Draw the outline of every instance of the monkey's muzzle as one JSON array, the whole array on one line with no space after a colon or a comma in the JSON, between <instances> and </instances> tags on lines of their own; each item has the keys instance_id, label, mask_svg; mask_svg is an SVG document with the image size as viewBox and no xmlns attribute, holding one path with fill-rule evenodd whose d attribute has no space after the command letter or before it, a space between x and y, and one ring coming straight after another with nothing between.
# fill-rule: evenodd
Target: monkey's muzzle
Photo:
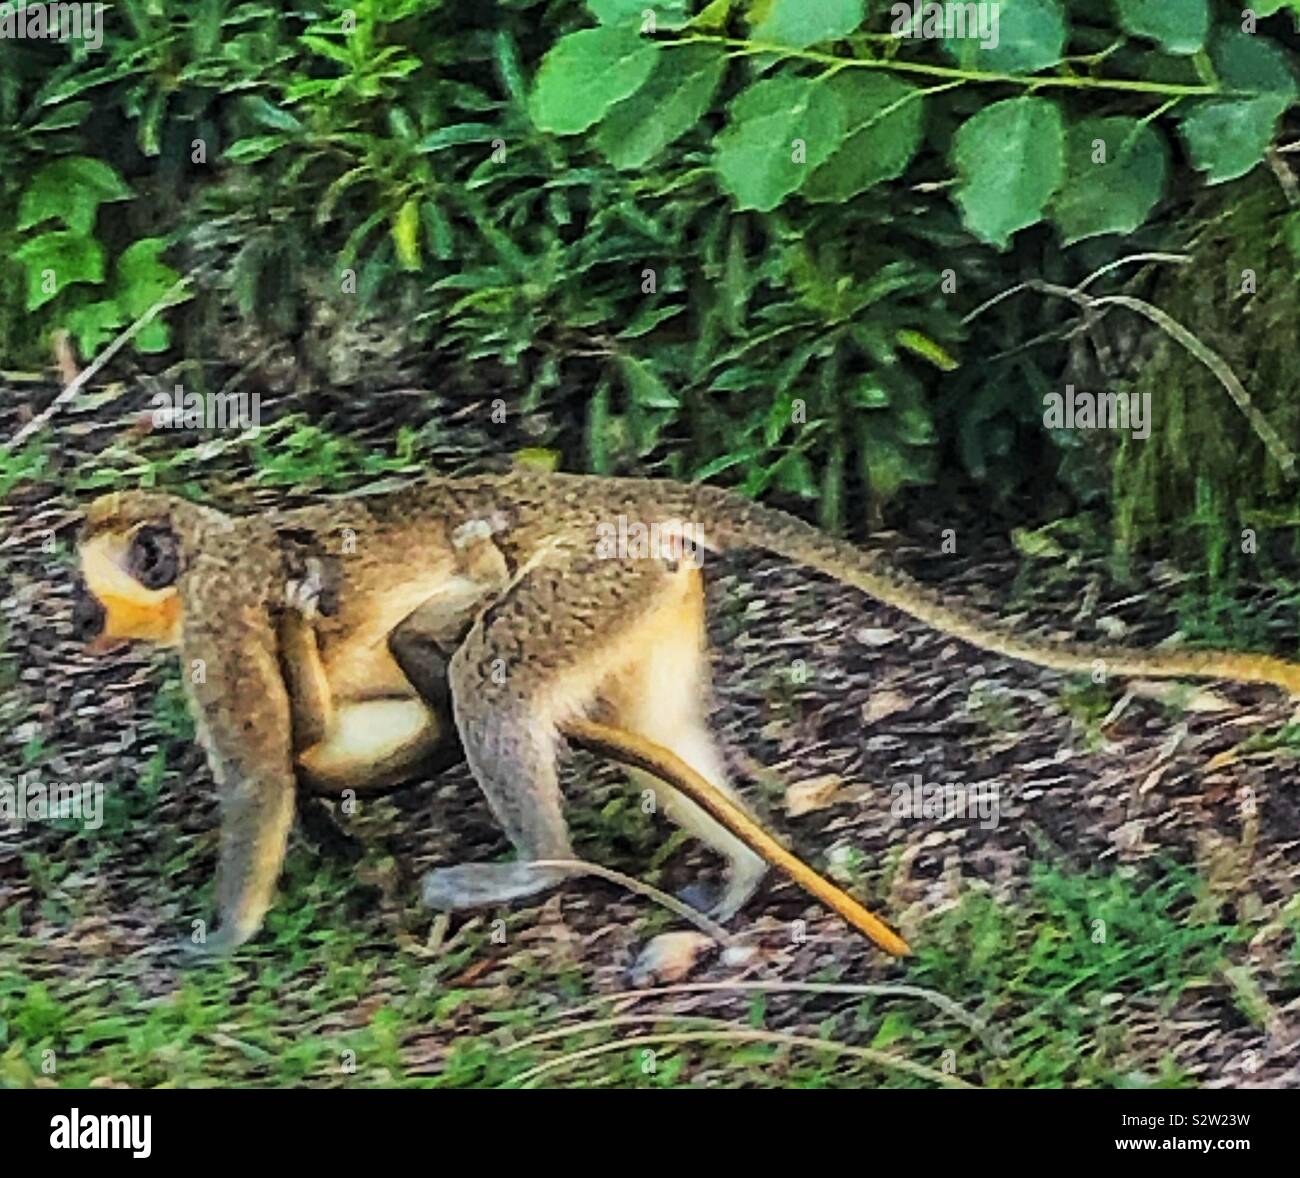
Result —
<instances>
[{"instance_id":1,"label":"monkey's muzzle","mask_svg":"<svg viewBox=\"0 0 1300 1178\"><path fill-rule=\"evenodd\" d=\"M103 634L106 618L106 612L103 606L88 589L84 581L79 578L75 584L72 619L73 635L78 641L89 644L100 638Z\"/></svg>"}]
</instances>

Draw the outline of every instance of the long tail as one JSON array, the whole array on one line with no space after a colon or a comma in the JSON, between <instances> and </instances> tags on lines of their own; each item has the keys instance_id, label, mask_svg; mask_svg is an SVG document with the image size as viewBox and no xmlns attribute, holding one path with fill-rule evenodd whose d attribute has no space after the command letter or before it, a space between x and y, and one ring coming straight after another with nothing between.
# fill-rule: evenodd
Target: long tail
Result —
<instances>
[{"instance_id":1,"label":"long tail","mask_svg":"<svg viewBox=\"0 0 1300 1178\"><path fill-rule=\"evenodd\" d=\"M834 577L919 620L983 650L1059 671L1164 678L1194 677L1271 684L1300 695L1300 664L1261 654L1208 651L1143 651L1116 646L1053 641L1021 635L977 612L954 603L885 562L881 556L829 536L794 516L755 504L719 487L677 485L666 495L659 491L659 506L701 522L707 547L723 551L752 547L769 550ZM665 484L645 483L647 489Z\"/></svg>"},{"instance_id":2,"label":"long tail","mask_svg":"<svg viewBox=\"0 0 1300 1178\"><path fill-rule=\"evenodd\" d=\"M567 738L589 750L651 773L681 790L769 863L786 872L799 886L843 917L851 925L885 951L894 956L907 956L911 950L902 938L848 894L831 884L780 844L749 815L674 753L633 733L584 720L571 720L562 727Z\"/></svg>"}]
</instances>

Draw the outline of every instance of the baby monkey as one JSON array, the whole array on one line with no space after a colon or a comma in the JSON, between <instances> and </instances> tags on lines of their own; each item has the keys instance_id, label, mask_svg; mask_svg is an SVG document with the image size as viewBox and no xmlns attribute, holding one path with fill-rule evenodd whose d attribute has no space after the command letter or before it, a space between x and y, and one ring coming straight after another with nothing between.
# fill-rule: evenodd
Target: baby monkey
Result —
<instances>
[{"instance_id":1,"label":"baby monkey","mask_svg":"<svg viewBox=\"0 0 1300 1178\"><path fill-rule=\"evenodd\" d=\"M291 708L294 753L301 783L316 793L335 794L347 789L375 789L406 781L417 771L437 773L464 758L453 720L447 665L479 612L508 587L511 575L506 559L492 540L491 522L473 519L451 531L447 539L452 562L442 588L387 635L388 651L407 680L404 691L395 691L390 675L365 682L358 651L339 657L339 637L348 620L337 622L341 559L310 549L301 538L284 532L286 564L285 607L278 624L279 657ZM322 645L334 653L328 666L322 657ZM345 695L339 699L331 681L338 683ZM346 686L360 682L359 691Z\"/></svg>"}]
</instances>

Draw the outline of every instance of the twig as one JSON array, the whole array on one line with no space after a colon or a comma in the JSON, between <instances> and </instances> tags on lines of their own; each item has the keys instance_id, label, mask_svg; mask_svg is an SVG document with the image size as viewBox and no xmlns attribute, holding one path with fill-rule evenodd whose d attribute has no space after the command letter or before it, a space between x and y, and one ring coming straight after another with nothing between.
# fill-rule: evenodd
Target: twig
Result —
<instances>
[{"instance_id":1,"label":"twig","mask_svg":"<svg viewBox=\"0 0 1300 1178\"><path fill-rule=\"evenodd\" d=\"M579 1006L549 1013L546 1018L566 1017L591 1009L604 1002L637 1001L646 998L696 992L704 993L726 991L773 993L799 993L861 997L876 996L892 996L918 998L929 1003L983 1038L992 1051L1000 1052L1002 1048L989 1024L966 1010L954 1000L936 991L916 985L893 983L831 983L752 980L685 983L607 993Z\"/></svg>"},{"instance_id":2,"label":"twig","mask_svg":"<svg viewBox=\"0 0 1300 1178\"><path fill-rule=\"evenodd\" d=\"M1080 307L1086 316L1092 316L1099 307L1120 306L1138 313L1156 325L1211 371L1231 397L1284 475L1292 481L1297 477L1295 456L1266 418L1254 404L1250 395L1225 360L1166 312L1144 300L1124 295L1096 297L1085 294L1083 288L1102 272L1098 271L1072 289L1037 279L1022 282L991 298L964 317L963 323L968 323L986 310L1013 294L1028 289L1068 299ZM1108 267L1142 257L1152 258L1157 255L1134 255ZM1166 255L1163 260L1174 260L1178 255Z\"/></svg>"},{"instance_id":3,"label":"twig","mask_svg":"<svg viewBox=\"0 0 1300 1178\"><path fill-rule=\"evenodd\" d=\"M1293 207L1300 203L1300 184L1295 175L1282 159L1280 152L1271 146L1265 154L1270 167L1279 183L1289 204Z\"/></svg>"},{"instance_id":4,"label":"twig","mask_svg":"<svg viewBox=\"0 0 1300 1178\"><path fill-rule=\"evenodd\" d=\"M4 449L12 450L45 425L61 407L74 397L107 363L123 347L129 342L163 310L173 303L173 297L189 282L189 275L184 275L176 281L158 301L145 311L143 315L120 334L93 362L62 390L46 408L20 429L4 445Z\"/></svg>"},{"instance_id":5,"label":"twig","mask_svg":"<svg viewBox=\"0 0 1300 1178\"><path fill-rule=\"evenodd\" d=\"M805 1036L758 1030L734 1030L667 1033L633 1036L610 1043L600 1044L569 1053L556 1059L529 1069L510 1081L512 1086L523 1087L546 1073L570 1066L585 1059L620 1051L636 1046L717 1042L744 1043L758 1042L826 1051L863 1060L884 1068L897 1070L952 1088L971 1089L975 1086L955 1076L945 1074L903 1058L873 1049Z\"/></svg>"},{"instance_id":6,"label":"twig","mask_svg":"<svg viewBox=\"0 0 1300 1178\"><path fill-rule=\"evenodd\" d=\"M628 890L653 900L691 923L722 945L728 948L738 947L739 942L722 927L685 903L650 885L607 867L583 860L537 860L529 864L534 867L564 870L575 876L592 875L620 885Z\"/></svg>"},{"instance_id":7,"label":"twig","mask_svg":"<svg viewBox=\"0 0 1300 1178\"><path fill-rule=\"evenodd\" d=\"M1119 267L1132 263L1151 261L1165 261L1178 264L1188 264L1191 260L1188 255L1153 252L1144 252L1113 260L1087 276L1071 290L1077 293L1083 291L1098 278ZM980 305L963 317L962 324L967 324L995 305L1021 291L1036 288L1036 280L1026 280L998 293Z\"/></svg>"}]
</instances>

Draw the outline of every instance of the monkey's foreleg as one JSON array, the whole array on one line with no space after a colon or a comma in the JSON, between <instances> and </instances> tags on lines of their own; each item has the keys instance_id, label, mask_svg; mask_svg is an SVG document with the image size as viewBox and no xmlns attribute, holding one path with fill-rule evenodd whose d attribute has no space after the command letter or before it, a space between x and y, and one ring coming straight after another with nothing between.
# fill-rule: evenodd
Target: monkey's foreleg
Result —
<instances>
[{"instance_id":1,"label":"monkey's foreleg","mask_svg":"<svg viewBox=\"0 0 1300 1178\"><path fill-rule=\"evenodd\" d=\"M220 926L210 935L200 928L182 945L210 955L233 950L257 933L274 894L294 813L295 785L290 738L290 708L277 658L276 638L264 610L242 602L238 587L207 583L205 608L186 608L181 653L185 666L203 668L203 676L189 679L199 733L219 788L221 831L216 895ZM229 604L213 607L216 598Z\"/></svg>"}]
</instances>

